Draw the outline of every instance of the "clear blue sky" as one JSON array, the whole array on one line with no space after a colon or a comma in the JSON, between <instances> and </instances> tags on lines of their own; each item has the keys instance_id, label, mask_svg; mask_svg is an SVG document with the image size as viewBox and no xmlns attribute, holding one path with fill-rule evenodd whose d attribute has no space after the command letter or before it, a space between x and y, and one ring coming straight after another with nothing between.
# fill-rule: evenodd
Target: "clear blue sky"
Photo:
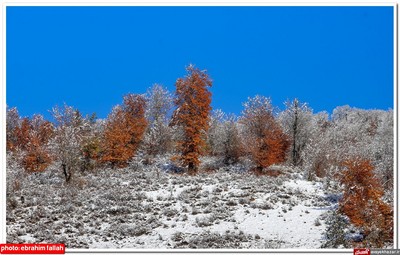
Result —
<instances>
[{"instance_id":1,"label":"clear blue sky","mask_svg":"<svg viewBox=\"0 0 400 255\"><path fill-rule=\"evenodd\" d=\"M239 114L247 97L259 94L271 97L274 105L284 109L283 101L297 97L302 101L308 102L315 112L325 110L331 112L336 106L347 105L368 109L384 109L393 108L393 7L7 7L7 85L7 105L17 106L22 116L30 116L35 113L46 114L53 106L65 103L76 107L85 113L96 112L99 118L105 118L112 107L122 101L122 96L127 93L144 93L153 83L161 83L173 92L176 79L185 75L185 66L192 63L202 69L207 69L213 80L213 108Z\"/></svg>"}]
</instances>

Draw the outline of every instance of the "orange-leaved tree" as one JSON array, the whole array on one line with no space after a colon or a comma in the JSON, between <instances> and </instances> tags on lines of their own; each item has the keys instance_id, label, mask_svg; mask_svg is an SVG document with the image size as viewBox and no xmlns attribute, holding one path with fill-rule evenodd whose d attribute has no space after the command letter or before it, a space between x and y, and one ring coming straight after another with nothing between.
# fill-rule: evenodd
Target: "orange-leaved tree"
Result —
<instances>
[{"instance_id":1,"label":"orange-leaved tree","mask_svg":"<svg viewBox=\"0 0 400 255\"><path fill-rule=\"evenodd\" d=\"M259 95L249 99L244 105L243 117L241 117L240 122L243 126L243 135L245 148L252 158L256 166L256 172L261 173L263 169L271 165L283 162L285 161L286 153L289 146L288 137L284 133L274 117L273 112L273 108L270 99Z\"/></svg>"},{"instance_id":2,"label":"orange-leaved tree","mask_svg":"<svg viewBox=\"0 0 400 255\"><path fill-rule=\"evenodd\" d=\"M105 126L103 146L101 160L110 163L112 167L125 167L130 159L133 157L143 137L143 135L147 125L147 121L145 118L145 100L141 95L129 94L124 97L122 106L115 106L108 118Z\"/></svg>"},{"instance_id":3,"label":"orange-leaved tree","mask_svg":"<svg viewBox=\"0 0 400 255\"><path fill-rule=\"evenodd\" d=\"M189 174L196 174L200 162L199 158L203 151L205 144L205 136L209 126L209 117L211 109L211 92L207 89L212 86L212 82L206 71L200 70L193 65L190 65L186 68L187 74L185 78L179 78L176 82L176 95L175 104L177 107L173 115L172 125L176 125L182 128L183 133L178 142L178 146L180 154L177 158L182 164L183 166L188 168Z\"/></svg>"},{"instance_id":4,"label":"orange-leaved tree","mask_svg":"<svg viewBox=\"0 0 400 255\"><path fill-rule=\"evenodd\" d=\"M16 136L15 141L12 146L13 150L14 149L26 150L29 139L29 134L31 127L30 121L29 118L26 117L21 120L20 124L15 127L14 132L15 138Z\"/></svg>"},{"instance_id":5,"label":"orange-leaved tree","mask_svg":"<svg viewBox=\"0 0 400 255\"><path fill-rule=\"evenodd\" d=\"M343 170L340 175L340 180L344 187L344 192L342 200L340 202L340 211L348 216L351 223L363 230L364 236L364 244L368 247L383 247L386 241L393 241L393 212L391 207L381 199L384 193L382 186L379 182L378 178L374 175L374 168L369 160L358 157L354 157L343 161L342 164Z\"/></svg>"},{"instance_id":6,"label":"orange-leaved tree","mask_svg":"<svg viewBox=\"0 0 400 255\"><path fill-rule=\"evenodd\" d=\"M52 162L49 151L48 144L54 133L53 129L53 125L48 121L44 120L41 115L36 115L30 120L26 118L22 121L21 136L21 141L20 139L21 146L25 151L25 153L22 160L22 164L26 170L34 172L44 171L48 165Z\"/></svg>"}]
</instances>

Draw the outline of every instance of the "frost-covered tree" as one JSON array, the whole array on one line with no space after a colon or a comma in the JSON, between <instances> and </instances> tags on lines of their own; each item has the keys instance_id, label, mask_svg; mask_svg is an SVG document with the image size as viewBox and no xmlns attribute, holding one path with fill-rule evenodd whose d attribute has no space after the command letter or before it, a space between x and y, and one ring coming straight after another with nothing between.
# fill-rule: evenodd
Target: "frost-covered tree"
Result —
<instances>
[{"instance_id":1,"label":"frost-covered tree","mask_svg":"<svg viewBox=\"0 0 400 255\"><path fill-rule=\"evenodd\" d=\"M143 141L143 149L145 153L152 156L165 154L166 153L172 151L172 127L169 126L173 104L173 96L167 89L160 85L155 84L146 92L146 110L145 114L148 122L148 127L145 133Z\"/></svg>"},{"instance_id":2,"label":"frost-covered tree","mask_svg":"<svg viewBox=\"0 0 400 255\"><path fill-rule=\"evenodd\" d=\"M330 179L340 171L340 165L344 158L355 156L360 156L371 161L375 169L374 171L388 192L388 194L392 192L393 186L393 111L370 110L366 110L354 108L347 106L336 107L331 116L324 112L312 115L311 122L308 130L310 139L301 153L303 161L303 166L306 171L307 179L313 179L315 176Z\"/></svg>"},{"instance_id":3,"label":"frost-covered tree","mask_svg":"<svg viewBox=\"0 0 400 255\"><path fill-rule=\"evenodd\" d=\"M221 139L223 130L222 126L223 122L226 117L225 113L222 110L218 109L213 111L210 115L209 124L209 128L207 132L207 148L208 154L213 155L211 156L216 156L220 155L222 141L221 143Z\"/></svg>"},{"instance_id":4,"label":"frost-covered tree","mask_svg":"<svg viewBox=\"0 0 400 255\"><path fill-rule=\"evenodd\" d=\"M333 110L332 117L331 141L334 148L338 153L336 154L340 159L337 161L341 161L346 155L353 154L360 154L362 148L363 149L360 145L366 140L367 136L367 126L368 120L367 115L367 111L361 110L356 108L352 108L347 105L345 106L337 107Z\"/></svg>"},{"instance_id":5,"label":"frost-covered tree","mask_svg":"<svg viewBox=\"0 0 400 255\"><path fill-rule=\"evenodd\" d=\"M145 117L145 107L146 103L144 97L140 95L129 94L124 97L122 106L116 106L108 117L104 130L104 135L102 145L101 162L110 163L112 167L125 167L130 159L134 156L143 138L143 136L147 126L147 121Z\"/></svg>"},{"instance_id":6,"label":"frost-covered tree","mask_svg":"<svg viewBox=\"0 0 400 255\"><path fill-rule=\"evenodd\" d=\"M57 106L52 109L52 115L55 121L54 137L52 140L52 150L54 156L60 163L66 182L69 182L74 172L80 168L82 156L81 146L87 132L89 121L81 115L80 111L70 106L64 104L62 108Z\"/></svg>"},{"instance_id":7,"label":"frost-covered tree","mask_svg":"<svg viewBox=\"0 0 400 255\"><path fill-rule=\"evenodd\" d=\"M393 111L371 110L365 110L356 108L352 108L348 106L336 107L332 116L332 126L330 134L331 145L336 152L335 154L336 162L340 162L345 156L361 156L371 161L381 182L390 192L393 188L393 167L394 163L393 158Z\"/></svg>"},{"instance_id":8,"label":"frost-covered tree","mask_svg":"<svg viewBox=\"0 0 400 255\"><path fill-rule=\"evenodd\" d=\"M370 145L373 141L377 133L378 127L381 124L379 120L381 115L383 114L383 111L371 110L364 110L347 106L342 106L334 109L332 116L332 132L331 136L332 144L335 148L337 150L343 154L348 155L361 155L366 158L372 159L372 152L375 150ZM343 155L338 155L340 159L343 159Z\"/></svg>"},{"instance_id":9,"label":"frost-covered tree","mask_svg":"<svg viewBox=\"0 0 400 255\"><path fill-rule=\"evenodd\" d=\"M237 118L234 116L230 116L223 122L223 126L222 145L223 161L226 164L233 164L238 162L239 158L242 154L243 150L243 145L240 137L239 130L237 122Z\"/></svg>"},{"instance_id":10,"label":"frost-covered tree","mask_svg":"<svg viewBox=\"0 0 400 255\"><path fill-rule=\"evenodd\" d=\"M329 119L329 114L326 112L321 112L313 115L311 121L308 132L310 133L310 137L308 141L300 153L303 161L302 163L305 173L306 178L311 181L315 177L323 177L327 176L329 181L332 177L333 178L335 166L331 164L331 159L334 154L331 144L330 136L331 130L331 123Z\"/></svg>"},{"instance_id":11,"label":"frost-covered tree","mask_svg":"<svg viewBox=\"0 0 400 255\"><path fill-rule=\"evenodd\" d=\"M210 127L207 134L207 139L208 149L210 154L216 156L223 158L223 162L226 164L232 164L238 162L239 158L242 153L242 145L239 132L237 121L237 117L233 115L228 115L218 109L219 110L214 111L210 119Z\"/></svg>"},{"instance_id":12,"label":"frost-covered tree","mask_svg":"<svg viewBox=\"0 0 400 255\"><path fill-rule=\"evenodd\" d=\"M101 145L101 141L103 129L103 122L95 120L97 115L93 114L90 117L86 117L87 123L85 127L83 138L81 144L81 152L82 156L81 169L82 171L91 170L95 169L97 167L100 160Z\"/></svg>"},{"instance_id":13,"label":"frost-covered tree","mask_svg":"<svg viewBox=\"0 0 400 255\"><path fill-rule=\"evenodd\" d=\"M368 138L363 147L369 153L369 157L375 168L375 172L388 195L393 198L393 188L394 183L393 179L394 169L394 122L393 123L394 114L392 110L382 111L375 110L371 112L371 116L368 121L369 122L367 130ZM371 142L367 141L371 138Z\"/></svg>"},{"instance_id":14,"label":"frost-covered tree","mask_svg":"<svg viewBox=\"0 0 400 255\"><path fill-rule=\"evenodd\" d=\"M279 114L279 120L283 127L284 131L289 137L291 141L291 145L289 151L289 159L293 166L297 166L302 165L303 160L302 155L302 151L312 137L311 132L312 113L312 109L305 103L300 102L296 97L293 101L286 101L285 103L286 109Z\"/></svg>"},{"instance_id":15,"label":"frost-covered tree","mask_svg":"<svg viewBox=\"0 0 400 255\"><path fill-rule=\"evenodd\" d=\"M155 122L159 121L168 122L171 117L172 112L171 112L173 105L173 96L170 91L166 88L159 84L154 84L151 88L147 90L145 97L146 101L146 110L145 115L150 125Z\"/></svg>"},{"instance_id":16,"label":"frost-covered tree","mask_svg":"<svg viewBox=\"0 0 400 255\"><path fill-rule=\"evenodd\" d=\"M244 108L240 122L243 126L243 134L245 148L252 158L252 159L256 165L256 172L261 173L263 169L271 165L284 162L286 158L286 153L289 146L288 138L274 117L274 109L269 98L258 95L250 99L244 104Z\"/></svg>"},{"instance_id":17,"label":"frost-covered tree","mask_svg":"<svg viewBox=\"0 0 400 255\"><path fill-rule=\"evenodd\" d=\"M179 78L176 82L176 93L175 104L177 108L173 115L172 125L180 127L182 131L182 136L179 137L178 144L178 149L180 154L177 158L185 168L186 166L190 174L196 174L200 162L199 157L203 152L205 144L205 139L206 133L209 127L209 117L211 109L211 92L207 89L212 86L212 82L205 70L203 71L190 65L186 68L187 74L185 78Z\"/></svg>"},{"instance_id":18,"label":"frost-covered tree","mask_svg":"<svg viewBox=\"0 0 400 255\"><path fill-rule=\"evenodd\" d=\"M20 125L20 117L18 111L16 107L10 108L9 109L7 105L6 120L6 147L7 151L13 151L16 149L18 141L18 136L17 138L16 130Z\"/></svg>"}]
</instances>

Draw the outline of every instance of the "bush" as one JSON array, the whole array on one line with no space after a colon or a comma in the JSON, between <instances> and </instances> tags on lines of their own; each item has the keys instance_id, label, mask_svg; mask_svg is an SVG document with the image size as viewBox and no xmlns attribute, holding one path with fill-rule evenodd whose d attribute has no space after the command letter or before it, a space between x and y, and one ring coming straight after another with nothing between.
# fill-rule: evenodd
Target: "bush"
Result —
<instances>
[{"instance_id":1,"label":"bush","mask_svg":"<svg viewBox=\"0 0 400 255\"><path fill-rule=\"evenodd\" d=\"M339 211L335 210L328 217L326 222L328 226L327 227L326 233L325 238L326 236L326 242L320 247L323 248L348 248L349 246L349 242L346 238L346 229L349 224L347 217L343 216Z\"/></svg>"},{"instance_id":2,"label":"bush","mask_svg":"<svg viewBox=\"0 0 400 255\"><path fill-rule=\"evenodd\" d=\"M374 168L368 159L357 158L342 161L343 172L340 178L341 182L344 186L344 193L339 205L340 212L348 216L351 223L363 230L364 234L364 246L369 247L376 247L380 248L384 246L385 242L389 242L393 241L393 210L389 205L382 201L383 192L383 188L374 174Z\"/></svg>"}]
</instances>

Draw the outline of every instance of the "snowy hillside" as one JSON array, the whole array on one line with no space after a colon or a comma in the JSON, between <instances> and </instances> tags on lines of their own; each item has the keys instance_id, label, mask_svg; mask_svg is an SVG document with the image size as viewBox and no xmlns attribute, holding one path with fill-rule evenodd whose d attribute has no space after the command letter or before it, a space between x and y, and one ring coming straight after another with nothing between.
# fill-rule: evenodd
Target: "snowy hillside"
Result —
<instances>
[{"instance_id":1,"label":"snowy hillside","mask_svg":"<svg viewBox=\"0 0 400 255\"><path fill-rule=\"evenodd\" d=\"M76 176L70 184L65 183L61 172L53 166L46 172L25 176L22 169L13 169L8 172L8 180L13 180L13 193L9 195L9 207L7 215L7 242L59 242L66 243L66 248L254 248L320 248L325 238L327 212L334 208L337 201L330 199L331 194L324 192L324 183L306 181L301 175L288 168L280 168L282 174L276 177L221 171L209 173L200 173L196 176L179 175L162 171L162 163L149 166L132 166L122 169L104 169Z\"/></svg>"}]
</instances>

